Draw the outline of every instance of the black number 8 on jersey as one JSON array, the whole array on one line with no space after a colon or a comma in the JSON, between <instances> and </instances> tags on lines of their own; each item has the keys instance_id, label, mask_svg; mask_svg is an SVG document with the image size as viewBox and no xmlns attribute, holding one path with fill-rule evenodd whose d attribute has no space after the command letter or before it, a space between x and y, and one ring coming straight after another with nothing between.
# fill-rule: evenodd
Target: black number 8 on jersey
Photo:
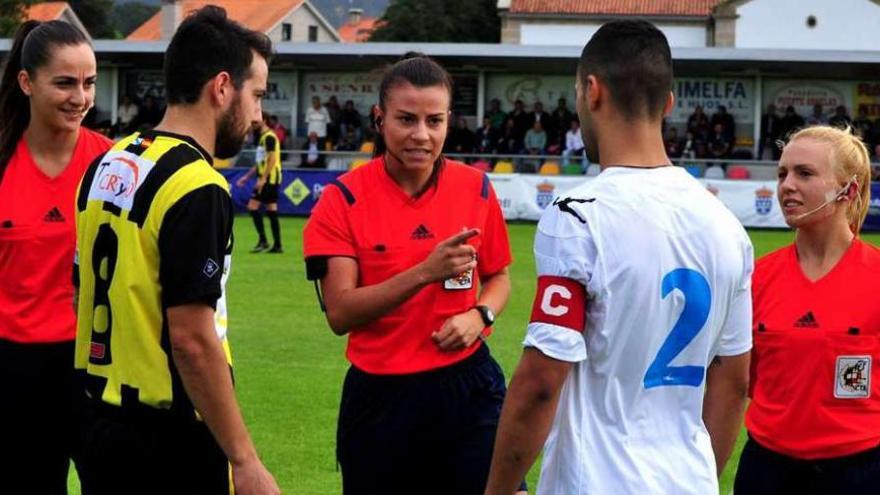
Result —
<instances>
[{"instance_id":1,"label":"black number 8 on jersey","mask_svg":"<svg viewBox=\"0 0 880 495\"><path fill-rule=\"evenodd\" d=\"M109 296L109 291L116 265L118 252L118 237L109 224L104 224L99 227L94 244L92 256L92 267L95 278L93 309L93 318L89 359L89 363L97 365L109 365L112 361L110 345L113 319Z\"/></svg>"}]
</instances>

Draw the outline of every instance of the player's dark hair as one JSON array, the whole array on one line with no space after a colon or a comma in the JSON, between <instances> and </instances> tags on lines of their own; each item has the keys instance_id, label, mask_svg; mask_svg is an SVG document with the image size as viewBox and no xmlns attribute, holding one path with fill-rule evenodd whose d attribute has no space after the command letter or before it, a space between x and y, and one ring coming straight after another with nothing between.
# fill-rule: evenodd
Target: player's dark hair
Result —
<instances>
[{"instance_id":1,"label":"player's dark hair","mask_svg":"<svg viewBox=\"0 0 880 495\"><path fill-rule=\"evenodd\" d=\"M23 93L18 82L18 74L24 69L32 79L37 70L47 64L50 60L53 48L57 46L73 46L89 43L87 38L79 29L64 21L54 20L43 23L36 21L26 21L18 29L14 37L11 49L7 57L0 84L0 179L1 181L8 163L15 151L17 144L30 122L30 105L28 96Z\"/></svg>"},{"instance_id":2,"label":"player's dark hair","mask_svg":"<svg viewBox=\"0 0 880 495\"><path fill-rule=\"evenodd\" d=\"M251 77L251 67L254 51L269 63L272 53L272 43L265 34L251 30L228 18L225 10L220 7L208 5L192 13L182 22L172 38L165 55L164 73L167 101L168 105L197 103L205 83L221 72L228 72L235 88L240 89L245 80Z\"/></svg>"},{"instance_id":3,"label":"player's dark hair","mask_svg":"<svg viewBox=\"0 0 880 495\"><path fill-rule=\"evenodd\" d=\"M591 74L606 84L615 107L629 120L641 118L661 118L670 91L673 85L673 73L671 52L665 35L651 23L641 20L622 20L605 23L593 36L583 49L578 67L578 77L583 85Z\"/></svg>"}]
</instances>

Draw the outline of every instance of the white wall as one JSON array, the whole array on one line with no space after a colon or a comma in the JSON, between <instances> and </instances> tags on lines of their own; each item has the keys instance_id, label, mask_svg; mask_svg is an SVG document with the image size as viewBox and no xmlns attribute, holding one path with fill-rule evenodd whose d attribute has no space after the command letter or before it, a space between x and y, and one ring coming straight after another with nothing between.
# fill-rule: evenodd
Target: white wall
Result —
<instances>
[{"instance_id":1,"label":"white wall","mask_svg":"<svg viewBox=\"0 0 880 495\"><path fill-rule=\"evenodd\" d=\"M309 26L318 26L318 37L317 42L335 42L336 40L328 29L303 5L301 6L288 16L271 31L267 33L270 39L275 43L282 41L282 27L283 23L287 23L292 24L292 39L289 41L298 42L308 42L308 34Z\"/></svg>"},{"instance_id":2,"label":"white wall","mask_svg":"<svg viewBox=\"0 0 880 495\"><path fill-rule=\"evenodd\" d=\"M520 43L526 45L568 45L583 46L603 23L586 21L582 24L522 24ZM657 25L665 34L671 46L676 47L706 47L706 27L701 25L666 24L659 23Z\"/></svg>"},{"instance_id":3,"label":"white wall","mask_svg":"<svg viewBox=\"0 0 880 495\"><path fill-rule=\"evenodd\" d=\"M870 0L752 0L738 7L736 25L735 46L743 48L823 49L838 50L877 50L878 44L877 34L880 30L880 5ZM815 28L808 28L806 20L811 14L818 20Z\"/></svg>"}]
</instances>

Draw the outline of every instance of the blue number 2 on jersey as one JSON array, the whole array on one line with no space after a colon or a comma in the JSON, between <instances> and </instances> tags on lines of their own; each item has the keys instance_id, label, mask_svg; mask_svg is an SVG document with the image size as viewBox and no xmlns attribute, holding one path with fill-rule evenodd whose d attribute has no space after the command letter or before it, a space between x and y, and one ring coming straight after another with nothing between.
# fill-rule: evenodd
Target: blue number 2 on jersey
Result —
<instances>
[{"instance_id":1,"label":"blue number 2 on jersey","mask_svg":"<svg viewBox=\"0 0 880 495\"><path fill-rule=\"evenodd\" d=\"M661 297L665 298L675 289L681 291L685 299L685 306L678 320L665 340L644 376L643 382L646 389L662 386L684 385L697 387L703 382L705 366L670 366L671 361L685 349L703 328L708 318L711 304L711 289L705 277L697 271L680 267L665 275L662 281Z\"/></svg>"}]
</instances>

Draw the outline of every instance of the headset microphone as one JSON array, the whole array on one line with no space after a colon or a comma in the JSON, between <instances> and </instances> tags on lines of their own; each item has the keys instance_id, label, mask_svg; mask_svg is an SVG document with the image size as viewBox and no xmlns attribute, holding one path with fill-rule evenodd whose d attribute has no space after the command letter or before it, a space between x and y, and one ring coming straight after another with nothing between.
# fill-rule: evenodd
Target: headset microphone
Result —
<instances>
[{"instance_id":1,"label":"headset microphone","mask_svg":"<svg viewBox=\"0 0 880 495\"><path fill-rule=\"evenodd\" d=\"M845 199L848 191L852 185L857 183L857 176L853 175L843 188L838 191L830 191L826 193L826 200L819 206L807 212L800 214L794 216L794 220L797 221L801 220L819 211L835 201L841 201Z\"/></svg>"}]
</instances>

